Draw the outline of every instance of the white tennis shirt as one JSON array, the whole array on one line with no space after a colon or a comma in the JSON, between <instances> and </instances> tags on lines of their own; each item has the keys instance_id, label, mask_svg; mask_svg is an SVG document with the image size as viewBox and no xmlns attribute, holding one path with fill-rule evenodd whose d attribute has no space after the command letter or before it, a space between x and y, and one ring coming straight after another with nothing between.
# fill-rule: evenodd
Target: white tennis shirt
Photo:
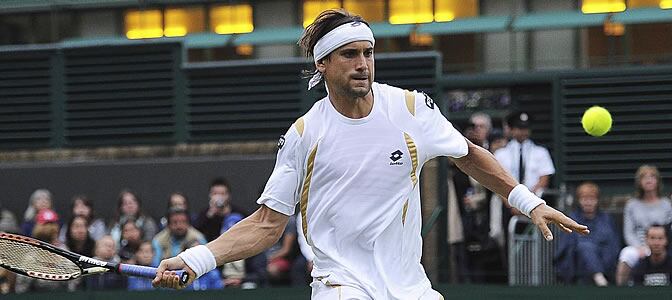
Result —
<instances>
[{"instance_id":1,"label":"white tennis shirt","mask_svg":"<svg viewBox=\"0 0 672 300\"><path fill-rule=\"evenodd\" d=\"M257 202L286 215L294 215L297 204L301 211L303 232L315 255L312 275L327 284L353 286L366 292L374 299L416 299L431 287L420 261L422 248L420 197L418 181L423 163L437 156L462 157L468 153L466 140L444 117L431 99L423 93L411 92L374 82L372 86L374 98L372 111L368 116L358 119L351 119L339 114L327 97L319 101L302 117L295 122L281 140L275 167L262 195Z\"/></svg>"}]
</instances>

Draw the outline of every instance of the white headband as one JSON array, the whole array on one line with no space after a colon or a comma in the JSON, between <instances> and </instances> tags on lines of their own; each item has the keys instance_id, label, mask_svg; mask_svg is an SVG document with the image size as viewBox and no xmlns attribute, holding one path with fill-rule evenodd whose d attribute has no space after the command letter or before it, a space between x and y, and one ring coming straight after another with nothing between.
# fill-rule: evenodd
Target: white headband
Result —
<instances>
[{"instance_id":1,"label":"white headband","mask_svg":"<svg viewBox=\"0 0 672 300\"><path fill-rule=\"evenodd\" d=\"M364 23L356 21L343 24L330 31L318 40L313 50L314 62L316 63L321 59L325 57L338 48L346 44L357 41L368 41L375 45L375 41L371 29ZM322 73L318 72L309 80L308 89L309 90L319 83L322 79Z\"/></svg>"}]
</instances>

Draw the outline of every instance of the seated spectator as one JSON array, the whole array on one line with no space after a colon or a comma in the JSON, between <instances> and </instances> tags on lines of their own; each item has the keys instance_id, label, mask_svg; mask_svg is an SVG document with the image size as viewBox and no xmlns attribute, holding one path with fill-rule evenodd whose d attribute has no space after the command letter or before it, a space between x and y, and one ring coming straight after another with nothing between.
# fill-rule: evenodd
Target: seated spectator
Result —
<instances>
[{"instance_id":1,"label":"seated spectator","mask_svg":"<svg viewBox=\"0 0 672 300\"><path fill-rule=\"evenodd\" d=\"M576 221L589 227L591 234L584 236L573 234L560 233L557 240L555 256L556 271L563 281L567 283L575 283L594 284L598 286L607 286L609 282L608 278L612 280L620 248L620 241L618 232L613 221L609 215L599 210L599 187L591 182L584 182L575 190L579 205L578 209L568 215Z\"/></svg>"},{"instance_id":2,"label":"seated spectator","mask_svg":"<svg viewBox=\"0 0 672 300\"><path fill-rule=\"evenodd\" d=\"M29 205L24 214L24 220L21 226L21 230L24 235L29 236L32 234L33 228L35 224L35 217L41 209L52 209L52 195L50 191L45 189L38 189L33 192L30 197Z\"/></svg>"},{"instance_id":3,"label":"seated spectator","mask_svg":"<svg viewBox=\"0 0 672 300\"><path fill-rule=\"evenodd\" d=\"M189 211L189 201L187 197L182 193L178 192L174 192L170 194L168 204L167 211L174 210L184 210ZM160 219L160 224L162 230L167 226L167 219L165 216ZM197 217L190 213L190 219L191 223L195 222L196 218Z\"/></svg>"},{"instance_id":4,"label":"seated spectator","mask_svg":"<svg viewBox=\"0 0 672 300\"><path fill-rule=\"evenodd\" d=\"M293 264L298 251L297 235L296 230L296 217L291 215L281 238L277 242L266 251L268 263L267 270L268 278L271 284L286 284L290 283L290 279L289 273Z\"/></svg>"},{"instance_id":5,"label":"seated spectator","mask_svg":"<svg viewBox=\"0 0 672 300\"><path fill-rule=\"evenodd\" d=\"M217 178L210 184L209 197L209 204L207 208L200 213L194 223L194 227L198 230L203 233L207 241L211 241L217 238L222 232L227 230L236 223L243 219L243 214L234 210L230 202L231 194L231 190L228 182L222 178Z\"/></svg>"},{"instance_id":6,"label":"seated spectator","mask_svg":"<svg viewBox=\"0 0 672 300\"><path fill-rule=\"evenodd\" d=\"M647 229L646 236L646 244L650 250L650 255L639 260L632 270L632 280L635 285L654 286L670 286L672 277L672 259L669 258L667 247L668 243L667 234L664 226L654 224Z\"/></svg>"},{"instance_id":7,"label":"seated spectator","mask_svg":"<svg viewBox=\"0 0 672 300\"><path fill-rule=\"evenodd\" d=\"M50 209L42 209L35 217L35 223L32 234L34 238L44 241L60 248L65 248L58 238L59 232L58 215ZM37 292L47 292L57 290L64 290L68 289L68 282L58 281L51 281L38 279L17 274L15 290L16 293Z\"/></svg>"},{"instance_id":8,"label":"seated spectator","mask_svg":"<svg viewBox=\"0 0 672 300\"><path fill-rule=\"evenodd\" d=\"M643 165L637 170L635 178L635 198L629 200L626 204L624 210L624 221L623 228L626 247L621 250L617 270L616 280L618 285L625 285L630 277L631 268L641 259L651 254L649 248L645 243L646 230L653 224L670 224L672 221L672 205L667 197L661 197L662 191L662 182L660 174L656 167L648 165Z\"/></svg>"},{"instance_id":9,"label":"seated spectator","mask_svg":"<svg viewBox=\"0 0 672 300\"><path fill-rule=\"evenodd\" d=\"M133 259L135 264L145 266L156 267L156 265L153 265L154 255L152 244L150 241L142 241L139 245L134 255ZM127 278L127 290L152 290L154 289L151 282L152 280L147 278L137 277L131 276Z\"/></svg>"},{"instance_id":10,"label":"seated spectator","mask_svg":"<svg viewBox=\"0 0 672 300\"><path fill-rule=\"evenodd\" d=\"M119 242L120 247L119 252L119 256L122 262L125 263L133 264L133 258L143 240L142 232L133 219L127 219L122 228L122 232L121 239Z\"/></svg>"},{"instance_id":11,"label":"seated spectator","mask_svg":"<svg viewBox=\"0 0 672 300\"><path fill-rule=\"evenodd\" d=\"M16 279L16 274L8 270L1 267L0 268L0 295L3 295L13 293Z\"/></svg>"},{"instance_id":12,"label":"seated spectator","mask_svg":"<svg viewBox=\"0 0 672 300\"><path fill-rule=\"evenodd\" d=\"M100 218L96 218L92 202L84 195L78 195L72 198L71 210L72 218L79 216L84 217L89 225L87 229L91 238L95 241L99 239L106 234L106 226L104 221ZM66 233L68 229L68 225L67 224L61 228L60 237L61 241L66 241Z\"/></svg>"},{"instance_id":13,"label":"seated spectator","mask_svg":"<svg viewBox=\"0 0 672 300\"><path fill-rule=\"evenodd\" d=\"M190 224L188 211L182 210L170 210L167 215L168 222L167 227L156 235L152 241L155 255L153 263L154 265L158 265L161 260L175 256L180 253L190 245L197 241L201 244L207 244L204 236Z\"/></svg>"},{"instance_id":14,"label":"seated spectator","mask_svg":"<svg viewBox=\"0 0 672 300\"><path fill-rule=\"evenodd\" d=\"M116 223L111 226L110 234L115 242L121 241L121 233L122 229L121 226L129 219L133 219L137 226L142 232L142 237L145 239L152 239L159 229L155 221L151 217L144 214L142 210L141 202L138 196L133 192L127 189L121 191L118 200Z\"/></svg>"},{"instance_id":15,"label":"seated spectator","mask_svg":"<svg viewBox=\"0 0 672 300\"><path fill-rule=\"evenodd\" d=\"M17 220L14 214L10 211L5 208L0 201L0 232L17 233L21 233Z\"/></svg>"},{"instance_id":16,"label":"seated spectator","mask_svg":"<svg viewBox=\"0 0 672 300\"><path fill-rule=\"evenodd\" d=\"M87 290L109 290L124 289L126 284L126 279L123 277L110 272L97 275L84 277ZM120 263L120 259L117 254L116 244L111 235L105 235L96 242L95 253L94 258L108 262Z\"/></svg>"},{"instance_id":17,"label":"seated spectator","mask_svg":"<svg viewBox=\"0 0 672 300\"><path fill-rule=\"evenodd\" d=\"M88 230L88 219L82 216L74 216L66 225L67 227L65 243L67 249L76 253L90 257L94 256L95 242L91 237ZM72 280L68 282L69 288L70 291L79 290L84 290L84 281L79 277L78 279Z\"/></svg>"}]
</instances>

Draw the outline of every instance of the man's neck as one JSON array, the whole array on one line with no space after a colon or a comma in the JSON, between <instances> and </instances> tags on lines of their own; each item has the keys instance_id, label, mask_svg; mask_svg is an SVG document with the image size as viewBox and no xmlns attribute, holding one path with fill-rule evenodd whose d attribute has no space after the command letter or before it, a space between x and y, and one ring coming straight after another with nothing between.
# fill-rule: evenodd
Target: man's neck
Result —
<instances>
[{"instance_id":1,"label":"man's neck","mask_svg":"<svg viewBox=\"0 0 672 300\"><path fill-rule=\"evenodd\" d=\"M329 91L328 98L336 110L342 115L352 119L358 119L366 117L371 113L373 106L373 102L374 100L372 90L363 97L354 97L343 94L330 89Z\"/></svg>"}]
</instances>

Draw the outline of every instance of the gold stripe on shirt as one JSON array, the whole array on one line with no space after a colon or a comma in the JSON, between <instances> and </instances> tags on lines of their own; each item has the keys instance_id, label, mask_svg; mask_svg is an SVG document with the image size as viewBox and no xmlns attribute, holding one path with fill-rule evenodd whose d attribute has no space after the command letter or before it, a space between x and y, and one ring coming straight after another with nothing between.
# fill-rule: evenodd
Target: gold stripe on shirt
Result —
<instances>
[{"instance_id":1,"label":"gold stripe on shirt","mask_svg":"<svg viewBox=\"0 0 672 300\"><path fill-rule=\"evenodd\" d=\"M407 199L404 204L402 211L402 225L405 225L405 221L407 214L408 207L409 203L409 200Z\"/></svg>"},{"instance_id":2,"label":"gold stripe on shirt","mask_svg":"<svg viewBox=\"0 0 672 300\"><path fill-rule=\"evenodd\" d=\"M309 155L307 165L305 178L302 189L300 202L300 206L302 221L302 227L304 235L307 241L311 241L308 237L307 209L309 194L310 185L314 167L314 162L318 146L316 145Z\"/></svg>"},{"instance_id":3,"label":"gold stripe on shirt","mask_svg":"<svg viewBox=\"0 0 672 300\"><path fill-rule=\"evenodd\" d=\"M416 170L418 166L417 148L412 138L406 133L404 133L405 140L411 157L412 167L410 176L414 186L416 185L418 180L416 174Z\"/></svg>"},{"instance_id":4,"label":"gold stripe on shirt","mask_svg":"<svg viewBox=\"0 0 672 300\"><path fill-rule=\"evenodd\" d=\"M405 96L405 100L407 108L411 114L411 115L415 116L415 95L414 93L407 90L404 90Z\"/></svg>"},{"instance_id":5,"label":"gold stripe on shirt","mask_svg":"<svg viewBox=\"0 0 672 300\"><path fill-rule=\"evenodd\" d=\"M294 124L299 134L299 136L302 136L304 129L304 122L303 117L300 117L300 118L296 120Z\"/></svg>"}]
</instances>

